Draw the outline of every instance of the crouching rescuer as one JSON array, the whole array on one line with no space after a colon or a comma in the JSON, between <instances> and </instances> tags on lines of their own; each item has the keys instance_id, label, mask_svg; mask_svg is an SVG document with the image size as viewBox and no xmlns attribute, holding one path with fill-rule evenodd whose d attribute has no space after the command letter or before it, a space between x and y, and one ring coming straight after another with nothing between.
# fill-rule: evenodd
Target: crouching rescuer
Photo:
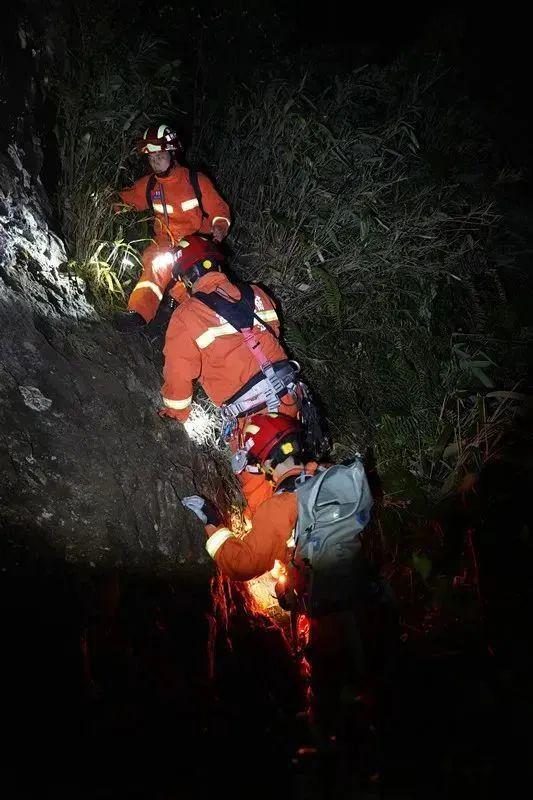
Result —
<instances>
[{"instance_id":1,"label":"crouching rescuer","mask_svg":"<svg viewBox=\"0 0 533 800\"><path fill-rule=\"evenodd\" d=\"M182 240L175 253L174 278L186 285L189 295L174 312L166 333L162 416L186 422L191 410L194 382L198 380L213 403L222 409L224 420L223 436L233 453L233 471L239 475L249 514L272 493L272 484L266 480L262 468L247 458L248 445L244 433L248 421L253 414L283 413L284 418L294 419L313 408L307 388L298 380L298 365L290 360L279 338L279 321L274 301L264 290L254 284L232 283L221 270L225 260L220 248L213 241L197 235Z\"/></svg>"},{"instance_id":2,"label":"crouching rescuer","mask_svg":"<svg viewBox=\"0 0 533 800\"><path fill-rule=\"evenodd\" d=\"M291 628L294 622L295 655L302 653L297 620L307 622L307 640L303 642L303 652L310 667L309 719L312 723L317 745L329 753L333 737L338 742L344 738L343 751L352 757L363 777L374 783L380 779L380 753L376 699L388 679L394 660L397 618L393 596L386 582L372 576L370 566L361 553L363 532L369 522L373 501L363 463L358 456L348 463L334 465L306 460L301 447L301 426L297 420L280 414L256 414L249 419L244 430L244 442L249 460L260 465L273 488L273 494L256 509L249 532L238 536L225 524L216 508L204 498L197 496L183 498L182 503L203 521L207 535L206 549L224 575L235 581L248 581L272 569L278 560L286 567L286 582L278 582L276 593L281 606L291 611Z\"/></svg>"},{"instance_id":3,"label":"crouching rescuer","mask_svg":"<svg viewBox=\"0 0 533 800\"><path fill-rule=\"evenodd\" d=\"M260 465L272 488L272 495L256 508L250 531L239 537L223 523L217 511L203 498L195 496L182 500L185 506L196 513L206 526L208 552L223 573L233 580L246 581L259 576L272 569L277 559L288 568L290 590L302 609L311 616L349 607L354 601L354 570L361 551L361 535L370 518L372 498L362 461L358 458L345 465L328 465L302 459L301 447L301 426L296 419L280 414L256 414L249 419L244 430L244 441L249 460ZM291 604L291 597L282 598L282 604Z\"/></svg>"},{"instance_id":4,"label":"crouching rescuer","mask_svg":"<svg viewBox=\"0 0 533 800\"><path fill-rule=\"evenodd\" d=\"M154 220L154 241L142 253L143 271L129 298L128 310L115 315L115 326L125 332L135 332L153 319L165 293L178 303L185 299L186 293L183 283L174 281L171 285L174 249L182 238L198 232L211 235L215 241L220 242L226 237L231 221L228 206L218 193L209 178L203 174L180 164L179 160L183 153L183 147L176 132L166 124L147 128L137 144L137 152L147 157L150 173L141 178L131 187L118 192L125 205L140 211L150 211ZM115 210L121 210L117 204Z\"/></svg>"}]
</instances>

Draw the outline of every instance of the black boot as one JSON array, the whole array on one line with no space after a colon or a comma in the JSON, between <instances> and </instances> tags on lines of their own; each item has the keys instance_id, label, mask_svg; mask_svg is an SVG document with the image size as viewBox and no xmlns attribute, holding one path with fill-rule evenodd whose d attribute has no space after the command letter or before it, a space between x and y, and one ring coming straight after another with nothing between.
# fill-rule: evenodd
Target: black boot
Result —
<instances>
[{"instance_id":1,"label":"black boot","mask_svg":"<svg viewBox=\"0 0 533 800\"><path fill-rule=\"evenodd\" d=\"M115 312L113 319L113 325L120 333L138 333L146 324L146 322L142 316L137 312L132 310Z\"/></svg>"}]
</instances>

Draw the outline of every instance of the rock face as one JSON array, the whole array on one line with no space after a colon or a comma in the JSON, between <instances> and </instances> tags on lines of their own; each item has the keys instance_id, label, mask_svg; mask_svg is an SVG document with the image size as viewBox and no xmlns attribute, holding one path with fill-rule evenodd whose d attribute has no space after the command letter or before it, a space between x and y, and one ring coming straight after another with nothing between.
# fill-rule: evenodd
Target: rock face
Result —
<instances>
[{"instance_id":1,"label":"rock face","mask_svg":"<svg viewBox=\"0 0 533 800\"><path fill-rule=\"evenodd\" d=\"M121 336L99 317L86 298L84 282L64 270L64 245L49 228L49 204L39 179L30 176L23 165L22 152L11 144L6 155L0 155L0 522L3 540L20 548L30 537L66 560L93 565L179 568L208 568L201 527L181 505L179 497L194 492L194 477L206 473L199 454L177 422L159 419L155 411L160 405L160 373L151 344L145 336Z\"/></svg>"}]
</instances>

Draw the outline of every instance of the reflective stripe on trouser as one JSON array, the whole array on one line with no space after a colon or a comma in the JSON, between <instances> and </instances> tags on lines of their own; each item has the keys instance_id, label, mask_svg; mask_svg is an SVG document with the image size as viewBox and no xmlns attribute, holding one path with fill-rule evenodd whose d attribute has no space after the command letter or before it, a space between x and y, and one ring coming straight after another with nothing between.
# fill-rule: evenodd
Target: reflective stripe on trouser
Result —
<instances>
[{"instance_id":1,"label":"reflective stripe on trouser","mask_svg":"<svg viewBox=\"0 0 533 800\"><path fill-rule=\"evenodd\" d=\"M171 409L176 410L183 410L189 407L192 403L192 395L184 399L175 400L164 397L162 397L163 402L165 406Z\"/></svg>"},{"instance_id":2,"label":"reflective stripe on trouser","mask_svg":"<svg viewBox=\"0 0 533 800\"><path fill-rule=\"evenodd\" d=\"M158 255L168 251L164 245L151 244L142 254L143 270L141 275L129 298L128 309L136 311L148 322L152 320L156 313L167 286L172 276L170 265L157 269L153 268L153 259ZM171 296L179 302L186 293L185 287L181 284L172 289Z\"/></svg>"}]
</instances>

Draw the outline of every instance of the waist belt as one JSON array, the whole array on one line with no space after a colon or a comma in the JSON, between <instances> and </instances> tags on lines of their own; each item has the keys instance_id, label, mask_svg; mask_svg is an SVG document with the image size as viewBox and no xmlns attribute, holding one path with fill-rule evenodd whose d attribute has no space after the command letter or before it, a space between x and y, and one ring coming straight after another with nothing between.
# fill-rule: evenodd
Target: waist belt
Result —
<instances>
[{"instance_id":1,"label":"waist belt","mask_svg":"<svg viewBox=\"0 0 533 800\"><path fill-rule=\"evenodd\" d=\"M260 372L249 381L239 391L223 404L222 408L225 416L235 418L254 413L265 408L270 412L278 412L280 405L280 400L290 389L296 383L298 371L297 367L290 361L284 360L268 366L272 373L267 375L264 371Z\"/></svg>"}]
</instances>

